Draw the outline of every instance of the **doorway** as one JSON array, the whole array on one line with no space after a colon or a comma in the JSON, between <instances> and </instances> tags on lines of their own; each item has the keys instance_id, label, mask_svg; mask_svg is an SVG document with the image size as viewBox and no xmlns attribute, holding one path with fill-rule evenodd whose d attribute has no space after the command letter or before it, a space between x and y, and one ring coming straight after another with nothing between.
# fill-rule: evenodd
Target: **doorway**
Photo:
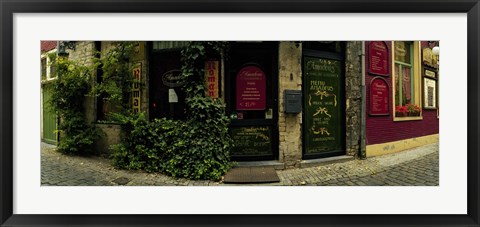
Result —
<instances>
[{"instance_id":1,"label":"doorway","mask_svg":"<svg viewBox=\"0 0 480 227\"><path fill-rule=\"evenodd\" d=\"M226 63L225 90L225 100L227 104L227 113L231 120L230 131L236 145L232 152L232 160L243 161L266 160L271 160L278 159L278 46L278 42L232 42Z\"/></svg>"},{"instance_id":2,"label":"doorway","mask_svg":"<svg viewBox=\"0 0 480 227\"><path fill-rule=\"evenodd\" d=\"M344 42L307 42L304 43L302 68L303 74L303 131L303 158L307 159L327 157L341 155L345 154L345 103Z\"/></svg>"}]
</instances>

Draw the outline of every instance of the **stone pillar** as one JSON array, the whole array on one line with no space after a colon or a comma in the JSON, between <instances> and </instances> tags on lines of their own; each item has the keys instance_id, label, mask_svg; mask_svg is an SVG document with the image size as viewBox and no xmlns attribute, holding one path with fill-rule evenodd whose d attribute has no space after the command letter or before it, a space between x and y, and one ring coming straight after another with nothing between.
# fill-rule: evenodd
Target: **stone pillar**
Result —
<instances>
[{"instance_id":1,"label":"stone pillar","mask_svg":"<svg viewBox=\"0 0 480 227\"><path fill-rule=\"evenodd\" d=\"M279 161L284 163L287 166L294 166L299 164L302 158L302 135L301 131L302 113L294 114L284 114L284 90L301 90L302 86L301 57L302 59L302 47L300 43L298 48L294 42L286 41L282 41L279 45L279 96L279 116L278 120L279 130Z\"/></svg>"},{"instance_id":2,"label":"stone pillar","mask_svg":"<svg viewBox=\"0 0 480 227\"><path fill-rule=\"evenodd\" d=\"M347 155L357 156L360 148L360 141L361 137L360 133L361 125L361 114L365 114L361 112L361 99L362 95L361 90L361 85L362 67L361 63L362 41L350 41L346 43L345 66L345 85L346 107L346 151Z\"/></svg>"}]
</instances>

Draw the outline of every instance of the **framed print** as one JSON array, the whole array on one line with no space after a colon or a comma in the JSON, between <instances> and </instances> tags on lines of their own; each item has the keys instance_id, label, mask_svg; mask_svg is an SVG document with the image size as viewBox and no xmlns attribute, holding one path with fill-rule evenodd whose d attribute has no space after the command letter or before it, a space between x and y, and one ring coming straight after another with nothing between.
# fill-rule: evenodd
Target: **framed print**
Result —
<instances>
[{"instance_id":1,"label":"framed print","mask_svg":"<svg viewBox=\"0 0 480 227\"><path fill-rule=\"evenodd\" d=\"M436 102L437 97L436 96L437 92L436 87L436 80L424 77L424 108L435 109L437 100Z\"/></svg>"},{"instance_id":2,"label":"framed print","mask_svg":"<svg viewBox=\"0 0 480 227\"><path fill-rule=\"evenodd\" d=\"M0 226L118 226L373 226L479 226L478 110L479 90L479 0L456 1L452 0L394 1L317 1L302 2L274 0L260 1L188 1L176 2L157 0L144 2L124 1L0 1L2 16L0 46L1 53L0 200ZM162 137L168 142L155 144L157 150L170 148L162 157L150 149L142 150L146 157L169 160L164 166L142 162L124 162L123 167L137 170L123 171L106 164L104 169L90 166L86 161L76 162L70 155L44 157L39 147L69 136L55 127L68 120L45 110L43 106L50 97L47 88L61 78L46 75L60 70L77 75L95 75L84 79L101 83L108 79L108 73L125 71L132 79L132 84L122 81L129 93L122 93L137 122L144 122L145 130L137 130L137 137L107 137L106 142L158 136L161 130L176 130L174 136ZM273 172L326 170L308 173L308 178L289 180L290 186L282 184L286 178L280 177L280 183L224 186L227 176L207 168L219 164L211 162L197 163L198 156L185 157L183 147L196 147L197 154L231 146L222 140L227 134L220 134L208 142L200 140L215 127L234 134L243 143L235 149L240 165L247 161L268 164ZM407 152L387 157L393 151L434 139L438 140L437 157L430 156L438 175L436 182L420 181L404 187L382 186L373 184L386 175L386 167L394 158L378 160L382 157L404 158L405 164L414 163L415 154ZM84 181L72 185L67 177L56 182L45 180L42 162L62 158L68 166L87 175ZM91 100L92 111L84 119L94 119L103 132L120 134L121 126L107 120L111 98ZM310 179L327 178L347 171L366 173L372 180L351 187L335 182L329 186ZM437 72L425 72L422 63L434 61L424 56L421 41L436 40L430 51L441 43L442 55L436 55ZM393 121L390 113L396 106L407 106L406 99L425 104L421 112ZM179 183L154 171L164 167L174 177L194 169L198 180L184 180ZM206 99L190 99L201 111L188 111L187 95L180 92L180 86L187 86ZM70 95L78 87L72 86L62 94L56 93L58 100L68 99L69 108L84 107ZM83 55L95 56L87 70L77 65L60 65L75 58L82 59ZM74 96L83 99L114 94L117 86L95 87L105 92ZM311 132L316 150L313 155L304 155L305 133ZM420 140L407 140L405 134L420 132L436 130L436 136L427 135ZM151 171L141 177L154 183L149 186L135 183L135 171ZM94 177L99 171L124 174L111 175L105 184ZM190 73L179 63L183 56L192 67L199 66L199 71ZM228 58L218 51L223 41L230 42ZM220 123L213 121L212 109L224 111ZM313 119L305 129L305 109L309 107ZM200 116L198 121L187 121L193 124L176 124L177 119L191 120L189 116ZM199 74L197 83L187 83L181 78ZM144 147L134 146L115 148L127 153ZM108 63L126 61L124 69L112 67ZM48 135L43 124L50 121L54 135ZM415 174L399 174L399 178L416 180ZM51 42L52 48L38 51L47 40ZM406 165L397 165L395 171L412 170ZM117 152L117 163L130 158ZM150 120L160 122L155 129L148 128ZM396 90L395 80L408 85ZM224 127L227 120L240 131ZM180 168L175 164L185 161L192 164ZM50 50L56 48L56 57L49 59ZM438 110L441 103L442 119L431 108ZM145 122L140 119L140 112L148 113ZM338 124L326 128L332 119L338 120ZM81 132L91 130L77 122ZM52 166L49 171L59 175L61 171ZM91 144L87 138L74 145ZM205 176L215 176L219 181L205 180ZM188 135L193 140L182 140L178 135ZM258 169L242 165L251 173ZM295 111L285 111L285 105L290 105ZM192 51L187 58L180 50ZM417 167L418 171L427 174L428 170ZM396 143L384 142L395 137ZM344 162L352 163L347 165L331 165ZM206 58L198 62L197 54ZM59 67L48 67L50 61ZM402 48L396 48L395 43L402 43ZM366 167L377 166L379 171ZM103 56L114 56L107 61ZM260 171L265 176L272 172ZM364 149L368 144L373 151Z\"/></svg>"}]
</instances>

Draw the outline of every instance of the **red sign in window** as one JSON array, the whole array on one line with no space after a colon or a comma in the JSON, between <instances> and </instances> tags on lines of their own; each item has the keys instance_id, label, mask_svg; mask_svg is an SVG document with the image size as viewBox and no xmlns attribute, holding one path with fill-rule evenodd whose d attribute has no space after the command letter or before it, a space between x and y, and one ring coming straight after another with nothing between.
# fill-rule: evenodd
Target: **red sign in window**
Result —
<instances>
[{"instance_id":1,"label":"red sign in window","mask_svg":"<svg viewBox=\"0 0 480 227\"><path fill-rule=\"evenodd\" d=\"M266 79L265 74L259 67L255 66L246 66L239 71L236 77L236 110L266 110Z\"/></svg>"},{"instance_id":2,"label":"red sign in window","mask_svg":"<svg viewBox=\"0 0 480 227\"><path fill-rule=\"evenodd\" d=\"M372 80L370 87L370 115L388 115L389 113L389 88L387 83L383 78L377 77Z\"/></svg>"},{"instance_id":3,"label":"red sign in window","mask_svg":"<svg viewBox=\"0 0 480 227\"><path fill-rule=\"evenodd\" d=\"M388 48L384 41L375 41L371 42L370 41L369 50L369 73L378 75L387 76L388 76L389 72L388 63Z\"/></svg>"}]
</instances>

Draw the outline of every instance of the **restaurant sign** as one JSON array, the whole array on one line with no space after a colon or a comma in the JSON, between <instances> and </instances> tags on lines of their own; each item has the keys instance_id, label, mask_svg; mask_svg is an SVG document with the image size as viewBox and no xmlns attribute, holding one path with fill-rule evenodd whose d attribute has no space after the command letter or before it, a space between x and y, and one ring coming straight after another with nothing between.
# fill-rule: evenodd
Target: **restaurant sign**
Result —
<instances>
[{"instance_id":1,"label":"restaurant sign","mask_svg":"<svg viewBox=\"0 0 480 227\"><path fill-rule=\"evenodd\" d=\"M233 156L258 155L271 155L271 131L270 127L266 126L250 126L248 127L233 127L231 130L231 136L234 141L235 145L232 151Z\"/></svg>"},{"instance_id":2,"label":"restaurant sign","mask_svg":"<svg viewBox=\"0 0 480 227\"><path fill-rule=\"evenodd\" d=\"M165 86L172 88L181 86L183 83L182 77L181 70L175 69L176 70L172 70L165 72L162 76L162 81Z\"/></svg>"},{"instance_id":3,"label":"restaurant sign","mask_svg":"<svg viewBox=\"0 0 480 227\"><path fill-rule=\"evenodd\" d=\"M343 99L341 89L341 62L337 60L327 59L312 57L305 57L304 61L305 81L305 96L304 100L305 112L305 154L316 154L331 151L337 151L342 149L342 118L341 103Z\"/></svg>"},{"instance_id":4,"label":"restaurant sign","mask_svg":"<svg viewBox=\"0 0 480 227\"><path fill-rule=\"evenodd\" d=\"M218 87L219 81L218 83L219 77L219 71L218 73L219 67L219 61L215 61L211 60L213 61L206 61L205 64L205 82L207 90L206 92L208 96L212 97L213 99L217 99L219 96Z\"/></svg>"},{"instance_id":5,"label":"restaurant sign","mask_svg":"<svg viewBox=\"0 0 480 227\"><path fill-rule=\"evenodd\" d=\"M369 47L369 73L372 74L384 76L388 76L389 74L388 53L388 48L385 42L381 41L372 41L374 42L370 42Z\"/></svg>"},{"instance_id":6,"label":"restaurant sign","mask_svg":"<svg viewBox=\"0 0 480 227\"><path fill-rule=\"evenodd\" d=\"M387 83L383 78L377 77L371 81L370 90L370 115L389 115L389 87Z\"/></svg>"},{"instance_id":7,"label":"restaurant sign","mask_svg":"<svg viewBox=\"0 0 480 227\"><path fill-rule=\"evenodd\" d=\"M240 69L236 76L236 110L265 110L266 106L266 78L265 74L262 69L256 66L250 65Z\"/></svg>"},{"instance_id":8,"label":"restaurant sign","mask_svg":"<svg viewBox=\"0 0 480 227\"><path fill-rule=\"evenodd\" d=\"M140 103L141 99L140 90L141 70L141 63L139 63L134 66L132 71L134 79L134 81L132 84L132 107L133 113L137 113L140 112Z\"/></svg>"}]
</instances>

